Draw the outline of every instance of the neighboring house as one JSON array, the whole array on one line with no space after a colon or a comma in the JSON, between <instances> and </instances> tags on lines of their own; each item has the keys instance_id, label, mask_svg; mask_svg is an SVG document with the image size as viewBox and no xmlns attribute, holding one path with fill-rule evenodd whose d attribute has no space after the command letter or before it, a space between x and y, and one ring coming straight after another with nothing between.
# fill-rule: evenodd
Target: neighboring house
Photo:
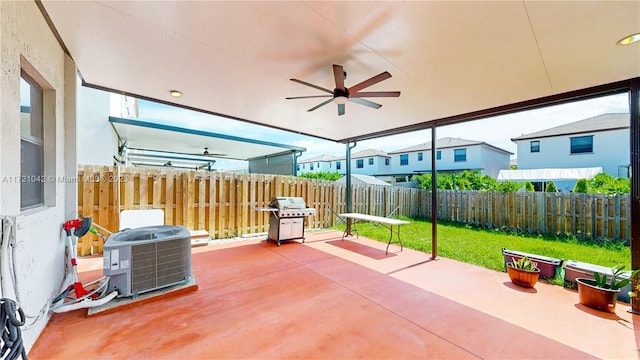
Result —
<instances>
[{"instance_id":1,"label":"neighboring house","mask_svg":"<svg viewBox=\"0 0 640 360\"><path fill-rule=\"evenodd\" d=\"M602 167L603 171L615 177L630 177L630 166L629 113L609 113L559 126L537 132L516 137L511 140L517 144L518 169L573 168ZM565 188L572 188L570 183Z\"/></svg>"},{"instance_id":2,"label":"neighboring house","mask_svg":"<svg viewBox=\"0 0 640 360\"><path fill-rule=\"evenodd\" d=\"M374 176L388 174L390 170L390 156L385 152L380 150L369 149L358 152L351 153L351 170L352 174L361 174ZM310 172L337 172L342 175L346 174L346 156L340 156L322 155L311 158L298 160L298 174Z\"/></svg>"},{"instance_id":3,"label":"neighboring house","mask_svg":"<svg viewBox=\"0 0 640 360\"><path fill-rule=\"evenodd\" d=\"M297 164L297 174L299 175L312 172L314 173L319 172L335 172L340 170L336 168L336 163L337 157L329 155L322 155L314 157L307 159L298 159Z\"/></svg>"},{"instance_id":4,"label":"neighboring house","mask_svg":"<svg viewBox=\"0 0 640 360\"><path fill-rule=\"evenodd\" d=\"M436 170L440 172L459 172L465 170L479 170L483 174L493 177L497 176L500 170L509 169L511 152L481 141L445 137L436 141ZM425 143L389 152L391 159L391 173L395 182L405 182L410 180L414 174L431 173L431 158L432 142Z\"/></svg>"}]
</instances>

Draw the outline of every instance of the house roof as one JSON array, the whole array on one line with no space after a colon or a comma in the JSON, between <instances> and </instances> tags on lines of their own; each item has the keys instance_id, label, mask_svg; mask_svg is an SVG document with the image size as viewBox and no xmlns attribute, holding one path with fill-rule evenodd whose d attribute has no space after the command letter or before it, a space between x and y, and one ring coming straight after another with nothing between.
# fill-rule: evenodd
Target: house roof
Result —
<instances>
[{"instance_id":1,"label":"house roof","mask_svg":"<svg viewBox=\"0 0 640 360\"><path fill-rule=\"evenodd\" d=\"M315 157L313 157L306 159L300 159L297 161L299 164L306 163L325 162L329 162L337 160L338 158L334 156L330 155L323 154Z\"/></svg>"},{"instance_id":2,"label":"house roof","mask_svg":"<svg viewBox=\"0 0 640 360\"><path fill-rule=\"evenodd\" d=\"M630 121L629 113L609 113L562 125L544 130L512 138L511 140L515 142L516 141L539 138L589 133L625 129L630 127L629 121Z\"/></svg>"},{"instance_id":3,"label":"house roof","mask_svg":"<svg viewBox=\"0 0 640 360\"><path fill-rule=\"evenodd\" d=\"M362 158L369 157L389 157L389 154L381 150L373 149L368 149L357 152L354 152L351 156L352 159ZM327 162L341 160L345 160L346 158L344 155L340 156L334 156L325 154L307 159L302 160L298 160L298 163L321 162Z\"/></svg>"},{"instance_id":4,"label":"house roof","mask_svg":"<svg viewBox=\"0 0 640 360\"><path fill-rule=\"evenodd\" d=\"M469 146L486 146L494 150L508 154L513 154L506 150L492 145L482 141L471 140L456 138L449 137L445 137L436 140L436 148L438 149L455 148ZM432 141L405 148L400 149L389 152L390 155L394 154L422 151L430 151L432 148Z\"/></svg>"},{"instance_id":5,"label":"house roof","mask_svg":"<svg viewBox=\"0 0 640 360\"><path fill-rule=\"evenodd\" d=\"M389 157L388 153L381 150L373 149L368 149L352 153L351 156L352 159L358 158L371 157ZM345 158L344 156L341 158Z\"/></svg>"},{"instance_id":6,"label":"house roof","mask_svg":"<svg viewBox=\"0 0 640 360\"><path fill-rule=\"evenodd\" d=\"M557 102L628 89L630 79L640 78L640 44L618 45L617 41L637 31L640 1L211 1L171 1L159 2L117 1L65 1L43 0L37 2L57 37L76 64L84 85L162 102L245 121L342 142L359 140L431 127L436 122L441 125L537 106L548 101ZM383 106L376 110L348 100L345 115L339 116L334 103L312 110L322 99L285 100L286 97L328 95L325 91L291 81L297 79L331 91L335 86L332 64L342 65L347 74L345 84L347 88L388 70L392 77L369 87L365 91L401 91L398 98L368 98ZM168 93L173 89L181 90L183 97L175 98Z\"/></svg>"},{"instance_id":7,"label":"house roof","mask_svg":"<svg viewBox=\"0 0 640 360\"><path fill-rule=\"evenodd\" d=\"M370 185L392 186L388 183L373 176L368 175L356 174L352 174L352 181L358 183L362 183ZM345 183L346 181L346 176L344 176L337 180L337 182L341 183Z\"/></svg>"}]
</instances>

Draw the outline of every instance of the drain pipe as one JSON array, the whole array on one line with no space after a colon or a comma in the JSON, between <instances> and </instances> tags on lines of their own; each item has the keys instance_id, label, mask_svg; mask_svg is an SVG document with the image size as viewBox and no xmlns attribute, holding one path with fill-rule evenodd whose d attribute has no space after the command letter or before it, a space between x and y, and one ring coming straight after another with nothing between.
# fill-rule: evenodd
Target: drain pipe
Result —
<instances>
[{"instance_id":1,"label":"drain pipe","mask_svg":"<svg viewBox=\"0 0 640 360\"><path fill-rule=\"evenodd\" d=\"M9 260L9 252L10 240L14 223L13 219L10 217L2 217L2 235L0 245L0 296L5 297L9 296L8 292L11 284L9 274L4 272L12 270L8 268Z\"/></svg>"},{"instance_id":2,"label":"drain pipe","mask_svg":"<svg viewBox=\"0 0 640 360\"><path fill-rule=\"evenodd\" d=\"M297 169L298 165L297 163L298 159L302 154L302 152L298 151L294 152L293 153L293 176L297 176Z\"/></svg>"},{"instance_id":3,"label":"drain pipe","mask_svg":"<svg viewBox=\"0 0 640 360\"><path fill-rule=\"evenodd\" d=\"M351 197L352 193L351 184L351 150L356 147L357 143L354 141L351 147L349 140L346 144L346 192L347 190L346 197L346 212L348 213L352 212L352 201ZM345 235L350 236L352 235L351 230L352 219L348 218L347 217Z\"/></svg>"}]
</instances>

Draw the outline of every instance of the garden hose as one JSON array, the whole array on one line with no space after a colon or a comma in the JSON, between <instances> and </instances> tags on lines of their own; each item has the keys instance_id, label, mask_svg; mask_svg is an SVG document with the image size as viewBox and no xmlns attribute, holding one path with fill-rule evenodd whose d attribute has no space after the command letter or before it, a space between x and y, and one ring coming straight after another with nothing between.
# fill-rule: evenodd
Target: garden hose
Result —
<instances>
[{"instance_id":1,"label":"garden hose","mask_svg":"<svg viewBox=\"0 0 640 360\"><path fill-rule=\"evenodd\" d=\"M7 360L12 360L17 359L21 356L23 360L27 360L27 358L22 338L20 326L25 325L25 317L22 309L17 306L14 300L3 298L0 301L0 331L2 331L0 338L0 345L3 345L0 349L0 358Z\"/></svg>"}]
</instances>

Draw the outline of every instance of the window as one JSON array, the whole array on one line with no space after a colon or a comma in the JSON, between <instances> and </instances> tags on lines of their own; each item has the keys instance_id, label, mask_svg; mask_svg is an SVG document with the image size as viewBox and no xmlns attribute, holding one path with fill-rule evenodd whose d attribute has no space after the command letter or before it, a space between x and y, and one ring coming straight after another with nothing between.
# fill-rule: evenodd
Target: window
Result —
<instances>
[{"instance_id":1,"label":"window","mask_svg":"<svg viewBox=\"0 0 640 360\"><path fill-rule=\"evenodd\" d=\"M586 153L593 153L593 136L571 137L570 140L571 154Z\"/></svg>"},{"instance_id":2,"label":"window","mask_svg":"<svg viewBox=\"0 0 640 360\"><path fill-rule=\"evenodd\" d=\"M368 161L368 165L374 165L374 160L373 158L369 158Z\"/></svg>"},{"instance_id":3,"label":"window","mask_svg":"<svg viewBox=\"0 0 640 360\"><path fill-rule=\"evenodd\" d=\"M310 165L310 170L314 170L314 165L312 162Z\"/></svg>"},{"instance_id":4,"label":"window","mask_svg":"<svg viewBox=\"0 0 640 360\"><path fill-rule=\"evenodd\" d=\"M442 152L439 150L437 150L436 153L436 160L441 160Z\"/></svg>"},{"instance_id":5,"label":"window","mask_svg":"<svg viewBox=\"0 0 640 360\"><path fill-rule=\"evenodd\" d=\"M20 142L21 150L20 154L21 174L20 188L21 196L21 209L29 208L44 204L44 172L43 97L43 88L30 76L22 70L20 82Z\"/></svg>"},{"instance_id":6,"label":"window","mask_svg":"<svg viewBox=\"0 0 640 360\"><path fill-rule=\"evenodd\" d=\"M364 167L364 163L363 159L357 159L356 162L356 168L362 168Z\"/></svg>"},{"instance_id":7,"label":"window","mask_svg":"<svg viewBox=\"0 0 640 360\"><path fill-rule=\"evenodd\" d=\"M341 163L342 162L338 161L336 163L336 169L339 170L341 169Z\"/></svg>"},{"instance_id":8,"label":"window","mask_svg":"<svg viewBox=\"0 0 640 360\"><path fill-rule=\"evenodd\" d=\"M466 160L466 148L462 148L464 149L455 149L454 152L454 161L457 162L465 162Z\"/></svg>"},{"instance_id":9,"label":"window","mask_svg":"<svg viewBox=\"0 0 640 360\"><path fill-rule=\"evenodd\" d=\"M417 160L419 161L423 161L423 154L424 153L420 152L418 153L417 154Z\"/></svg>"},{"instance_id":10,"label":"window","mask_svg":"<svg viewBox=\"0 0 640 360\"><path fill-rule=\"evenodd\" d=\"M530 144L530 152L532 153L536 152L540 152L540 142L538 141L531 141Z\"/></svg>"},{"instance_id":11,"label":"window","mask_svg":"<svg viewBox=\"0 0 640 360\"><path fill-rule=\"evenodd\" d=\"M305 169L305 164L302 164L302 168Z\"/></svg>"},{"instance_id":12,"label":"window","mask_svg":"<svg viewBox=\"0 0 640 360\"><path fill-rule=\"evenodd\" d=\"M301 167L300 169L300 165L297 165L297 171L300 171Z\"/></svg>"},{"instance_id":13,"label":"window","mask_svg":"<svg viewBox=\"0 0 640 360\"><path fill-rule=\"evenodd\" d=\"M400 157L400 164L401 166L408 165L409 161L408 156L408 154L401 154Z\"/></svg>"},{"instance_id":14,"label":"window","mask_svg":"<svg viewBox=\"0 0 640 360\"><path fill-rule=\"evenodd\" d=\"M385 158L385 166L389 166L390 164L390 160L389 158Z\"/></svg>"},{"instance_id":15,"label":"window","mask_svg":"<svg viewBox=\"0 0 640 360\"><path fill-rule=\"evenodd\" d=\"M320 162L318 162L317 165L318 168L320 168Z\"/></svg>"}]
</instances>

